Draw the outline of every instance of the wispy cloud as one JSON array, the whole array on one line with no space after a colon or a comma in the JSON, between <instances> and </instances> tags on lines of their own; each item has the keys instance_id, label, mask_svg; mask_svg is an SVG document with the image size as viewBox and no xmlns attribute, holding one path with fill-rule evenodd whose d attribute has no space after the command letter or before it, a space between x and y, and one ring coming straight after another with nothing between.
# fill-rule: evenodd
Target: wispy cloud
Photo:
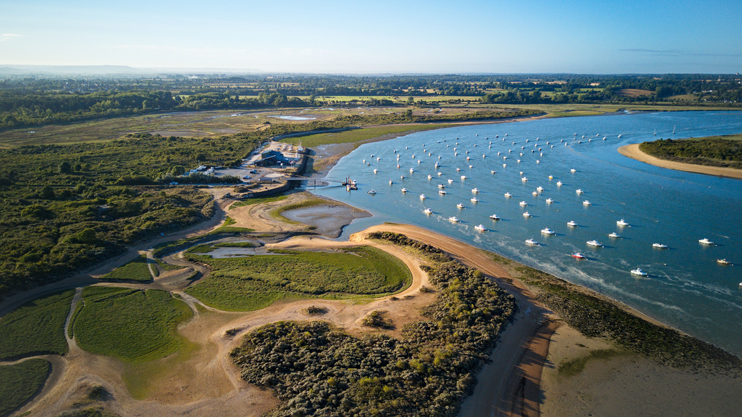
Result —
<instances>
[{"instance_id":1,"label":"wispy cloud","mask_svg":"<svg viewBox=\"0 0 742 417\"><path fill-rule=\"evenodd\" d=\"M662 49L653 49L636 48L632 49L620 49L619 52L641 53L641 54L657 56L676 56L699 57L741 57L742 54L731 54L709 53L704 53L689 51L674 49L660 50Z\"/></svg>"},{"instance_id":2,"label":"wispy cloud","mask_svg":"<svg viewBox=\"0 0 742 417\"><path fill-rule=\"evenodd\" d=\"M3 33L5 34L0 34L0 42L2 42L10 40L15 38L22 37L22 35L9 33Z\"/></svg>"}]
</instances>

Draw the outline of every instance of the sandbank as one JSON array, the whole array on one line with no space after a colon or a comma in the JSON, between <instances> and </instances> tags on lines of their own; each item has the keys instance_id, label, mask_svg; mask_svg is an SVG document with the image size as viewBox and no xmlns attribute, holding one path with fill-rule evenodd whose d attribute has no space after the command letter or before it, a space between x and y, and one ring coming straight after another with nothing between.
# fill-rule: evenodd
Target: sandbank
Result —
<instances>
[{"instance_id":1,"label":"sandbank","mask_svg":"<svg viewBox=\"0 0 742 417\"><path fill-rule=\"evenodd\" d=\"M700 165L683 163L665 160L654 157L643 152L639 148L639 144L630 144L618 148L619 153L627 157L652 165L664 168L678 170L688 172L738 179L742 179L742 170L733 168L723 167L719 167Z\"/></svg>"}]
</instances>

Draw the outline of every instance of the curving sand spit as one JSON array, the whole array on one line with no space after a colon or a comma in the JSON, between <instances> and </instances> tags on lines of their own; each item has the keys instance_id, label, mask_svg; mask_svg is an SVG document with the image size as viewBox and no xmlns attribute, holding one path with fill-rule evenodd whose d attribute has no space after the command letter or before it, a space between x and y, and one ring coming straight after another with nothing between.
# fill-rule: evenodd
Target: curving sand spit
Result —
<instances>
[{"instance_id":1,"label":"curving sand spit","mask_svg":"<svg viewBox=\"0 0 742 417\"><path fill-rule=\"evenodd\" d=\"M639 144L631 144L623 146L618 149L619 153L627 157L652 165L664 168L702 174L732 178L737 179L742 179L742 170L733 168L708 166L683 163L665 160L654 157L643 152L639 148Z\"/></svg>"}]
</instances>

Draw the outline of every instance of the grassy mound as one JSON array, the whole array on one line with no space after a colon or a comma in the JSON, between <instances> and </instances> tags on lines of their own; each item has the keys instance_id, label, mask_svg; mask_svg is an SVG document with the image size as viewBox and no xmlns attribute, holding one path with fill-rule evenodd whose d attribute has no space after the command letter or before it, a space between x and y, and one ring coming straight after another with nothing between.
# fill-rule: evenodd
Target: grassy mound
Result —
<instances>
[{"instance_id":1,"label":"grassy mound","mask_svg":"<svg viewBox=\"0 0 742 417\"><path fill-rule=\"evenodd\" d=\"M18 364L9 366L0 366L0 416L5 416L26 402L40 390L50 371L50 363L43 359L29 359Z\"/></svg>"},{"instance_id":2,"label":"grassy mound","mask_svg":"<svg viewBox=\"0 0 742 417\"><path fill-rule=\"evenodd\" d=\"M185 291L206 304L219 309L234 311L253 310L266 307L276 300L291 296L296 297L320 297L343 298L361 295L377 296L398 291L411 283L411 272L400 260L382 251L369 247L359 247L344 250L340 253L281 251L273 255L250 256L241 258L217 259L191 252L186 255L191 260L209 264L212 268L212 275Z\"/></svg>"},{"instance_id":3,"label":"grassy mound","mask_svg":"<svg viewBox=\"0 0 742 417\"><path fill-rule=\"evenodd\" d=\"M643 152L661 159L692 164L735 168L742 169L742 135L732 135L728 136L675 140L670 139L641 143L639 149Z\"/></svg>"},{"instance_id":4,"label":"grassy mound","mask_svg":"<svg viewBox=\"0 0 742 417\"><path fill-rule=\"evenodd\" d=\"M47 353L62 355L69 351L64 334L64 324L69 311L71 302L74 292L70 290L37 299L23 305L0 319L0 359L4 359Z\"/></svg>"},{"instance_id":5,"label":"grassy mound","mask_svg":"<svg viewBox=\"0 0 742 417\"><path fill-rule=\"evenodd\" d=\"M139 256L139 257L103 276L101 279L109 281L136 281L145 282L153 280L149 268L146 256Z\"/></svg>"},{"instance_id":6,"label":"grassy mound","mask_svg":"<svg viewBox=\"0 0 742 417\"><path fill-rule=\"evenodd\" d=\"M77 316L74 325L74 333L80 347L92 353L110 356L129 362L142 362L161 358L180 350L187 342L175 333L178 325L192 316L192 312L186 304L165 291L155 290L136 290L102 287L88 287L82 292L85 305Z\"/></svg>"}]
</instances>

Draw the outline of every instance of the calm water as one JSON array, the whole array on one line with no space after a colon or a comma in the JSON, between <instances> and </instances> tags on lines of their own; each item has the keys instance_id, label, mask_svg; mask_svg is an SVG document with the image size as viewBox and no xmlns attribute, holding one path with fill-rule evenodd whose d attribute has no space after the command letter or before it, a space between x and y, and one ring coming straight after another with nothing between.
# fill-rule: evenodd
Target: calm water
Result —
<instances>
[{"instance_id":1,"label":"calm water","mask_svg":"<svg viewBox=\"0 0 742 417\"><path fill-rule=\"evenodd\" d=\"M466 126L419 133L387 141L363 145L340 161L327 177L341 179L350 176L358 181L360 190L348 194L344 188L318 189L314 192L369 210L375 217L359 220L348 227L343 236L385 221L414 224L496 252L615 298L658 320L742 356L742 213L742 181L660 169L619 155L618 146L669 137L682 138L742 132L742 112L685 112L681 113L657 113L552 119L493 125ZM629 273L638 266L650 276L638 279ZM706 237L718 245L706 248L697 242ZM557 233L549 238L539 232L546 226ZM606 246L593 249L585 243L594 239ZM715 262L724 257L736 265L724 267ZM589 259L578 261L569 255L580 251ZM619 228L615 222L623 217L632 227ZM523 242L530 237L542 243L533 248ZM479 203L471 203L474 187L479 188ZM652 249L653 242L669 245L667 250ZM447 195L439 196L437 184L444 184ZM482 223L488 231L480 234L473 228ZM447 221L451 215L462 220L457 225ZM496 213L503 221L490 221L489 215ZM576 229L566 226L571 219L580 225ZM545 190L536 197L531 194L540 186ZM621 234L621 239L608 238L610 232ZM433 209L433 216L423 215L424 208ZM529 211L534 217L524 218L522 212ZM544 201L549 197L555 201L550 206ZM378 193L373 196L366 193L371 188ZM465 209L457 209L456 203L464 203ZM422 202L418 196L424 193L428 198ZM520 171L530 181L522 182ZM593 204L586 207L582 202L587 199ZM529 204L524 208L519 205L522 200ZM576 189L585 191L577 196Z\"/></svg>"}]
</instances>

